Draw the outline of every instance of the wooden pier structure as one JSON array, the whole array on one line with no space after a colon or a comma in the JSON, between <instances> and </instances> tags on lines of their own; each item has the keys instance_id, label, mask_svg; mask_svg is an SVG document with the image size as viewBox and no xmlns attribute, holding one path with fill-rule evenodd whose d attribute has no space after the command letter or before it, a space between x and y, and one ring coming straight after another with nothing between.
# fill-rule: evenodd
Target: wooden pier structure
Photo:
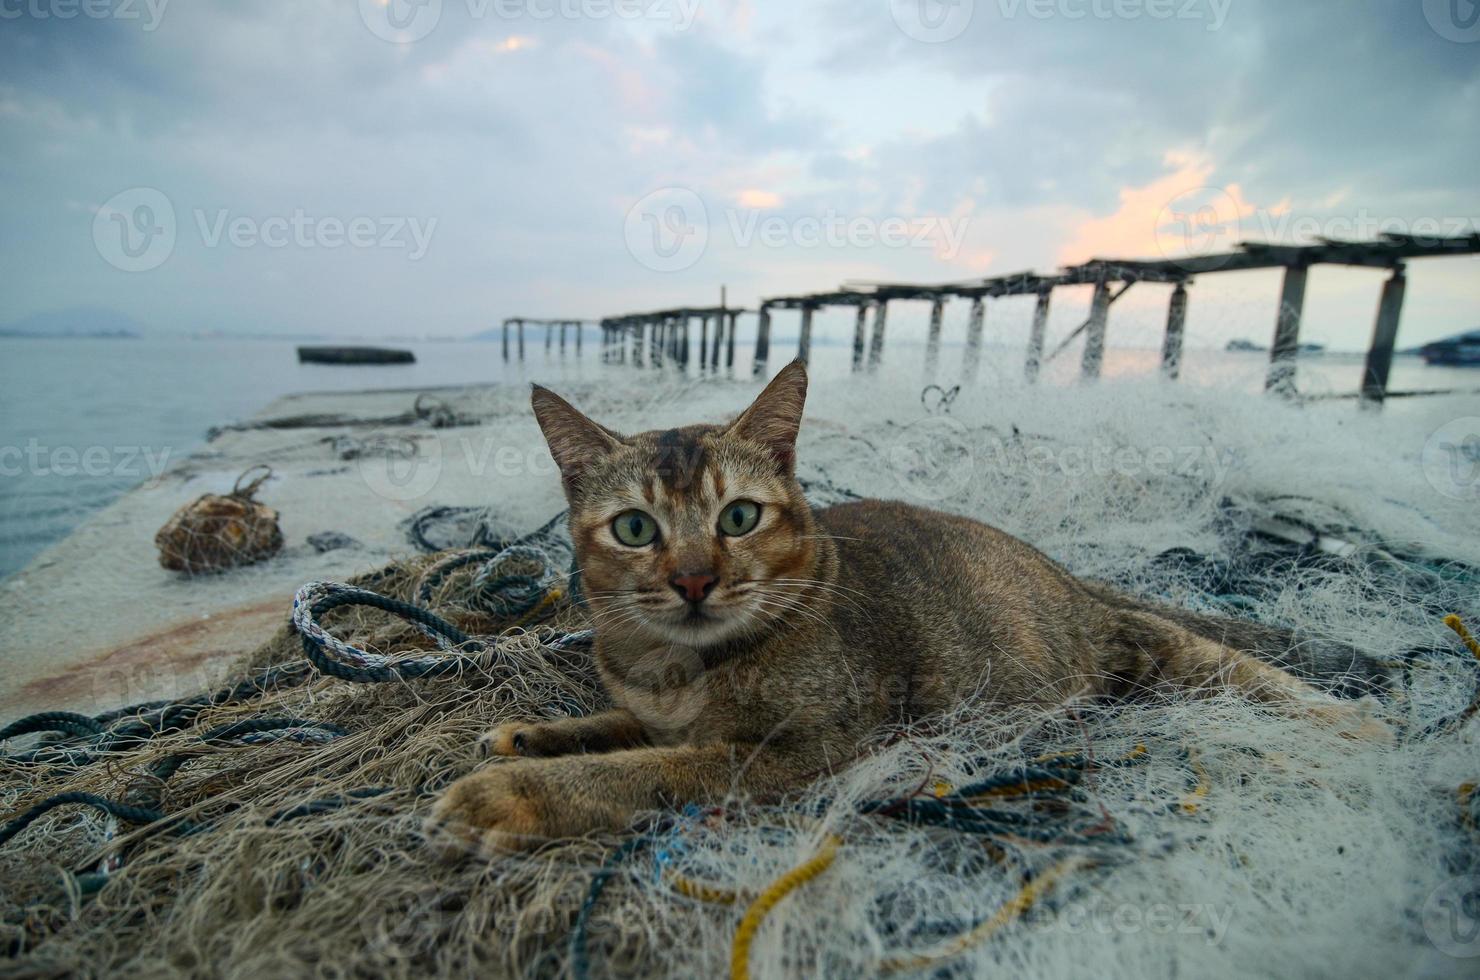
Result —
<instances>
[{"instance_id":1,"label":"wooden pier structure","mask_svg":"<svg viewBox=\"0 0 1480 980\"><path fill-rule=\"evenodd\" d=\"M822 308L851 307L856 311L851 363L855 372L876 372L883 362L890 303L913 301L930 303L925 357L927 374L938 369L947 303L969 302L962 375L969 384L978 374L991 299L1034 295L1036 302L1024 366L1026 380L1035 381L1042 365L1083 335L1080 374L1086 380L1100 377L1113 304L1139 283L1171 284L1161 355L1161 373L1171 381L1179 377L1191 286L1197 277L1235 271L1283 269L1283 280L1276 312L1265 386L1270 393L1292 397L1309 269L1322 265L1368 268L1386 271L1359 394L1363 405L1379 406L1387 396L1388 381L1406 290L1406 264L1414 259L1480 254L1480 232L1463 237L1442 238L1387 234L1374 241L1357 242L1322 239L1307 245L1241 243L1236 251L1174 259L1150 260L1095 259L1048 274L1030 272L948 284L848 283L834 291L762 299L757 310L752 374L762 377L770 360L773 313L781 310L798 311L800 323L796 356L805 362L811 355L814 313ZM698 325L698 371L711 372L734 369L737 321L753 311L723 305L716 307L679 308L602 318L602 361L652 367L690 367L695 321ZM1092 286L1086 319L1045 356L1047 320L1056 288ZM520 324L520 353L523 357L522 323L515 318L505 323L505 358L508 354L508 323Z\"/></svg>"},{"instance_id":2,"label":"wooden pier structure","mask_svg":"<svg viewBox=\"0 0 1480 980\"><path fill-rule=\"evenodd\" d=\"M504 320L502 327L502 353L504 362L511 359L510 334L512 326L517 333L517 357L522 361L525 356L525 326L544 327L545 350L547 355L552 352L553 342L557 329L559 338L559 351L562 356L567 352L567 328L574 328L575 337L574 348L578 356L582 351L582 335L584 326L591 322L586 320L564 319L545 319L521 317L511 317Z\"/></svg>"},{"instance_id":3,"label":"wooden pier structure","mask_svg":"<svg viewBox=\"0 0 1480 980\"><path fill-rule=\"evenodd\" d=\"M602 332L602 359L608 363L628 363L660 367L667 363L686 368L694 362L699 372L718 372L722 360L726 370L734 370L737 324L745 309L722 305L713 307L679 308L607 318L600 321ZM697 362L692 361L695 322L697 325Z\"/></svg>"}]
</instances>

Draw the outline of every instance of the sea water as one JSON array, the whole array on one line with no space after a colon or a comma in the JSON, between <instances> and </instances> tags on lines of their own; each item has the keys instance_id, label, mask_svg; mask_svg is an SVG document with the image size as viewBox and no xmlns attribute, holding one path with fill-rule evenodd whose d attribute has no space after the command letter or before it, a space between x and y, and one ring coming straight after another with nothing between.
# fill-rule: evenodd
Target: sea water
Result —
<instances>
[{"instance_id":1,"label":"sea water","mask_svg":"<svg viewBox=\"0 0 1480 980\"><path fill-rule=\"evenodd\" d=\"M557 342L547 356L542 332L530 330L524 363L505 364L498 342L459 341L392 343L415 351L415 365L355 366L299 365L292 341L213 339L52 339L0 338L0 577L18 570L89 515L203 445L209 427L249 418L280 396L296 392L435 387L535 380L632 382L633 367L599 364L597 335L588 329L583 357L575 358L573 334L563 358ZM1190 349L1184 357L1183 383L1260 391L1267 363L1266 355ZM1332 354L1301 361L1300 388L1311 394L1351 393L1361 381L1362 357ZM1480 371L1426 366L1413 357L1396 359L1390 385L1392 389L1480 388ZM979 384L1007 387L1022 383L1024 353L1020 348L987 346L982 353ZM838 376L851 371L851 333L816 336L810 362L815 376ZM1154 374L1160 357L1155 350L1109 349L1102 370L1105 383ZM923 345L916 338L900 336L886 345L884 372L916 374L925 385ZM1041 378L1047 384L1077 384L1079 350L1071 349L1044 366ZM942 348L936 379L947 386L959 380L964 350L957 342ZM777 335L772 342L771 369L794 356L796 338ZM738 344L735 374L748 378L752 360L751 345Z\"/></svg>"}]
</instances>

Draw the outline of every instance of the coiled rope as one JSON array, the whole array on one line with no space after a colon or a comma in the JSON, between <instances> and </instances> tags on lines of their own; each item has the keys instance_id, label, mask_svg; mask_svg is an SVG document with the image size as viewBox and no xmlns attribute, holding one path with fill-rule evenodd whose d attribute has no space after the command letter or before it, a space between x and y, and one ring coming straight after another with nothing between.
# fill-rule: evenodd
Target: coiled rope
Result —
<instances>
[{"instance_id":1,"label":"coiled rope","mask_svg":"<svg viewBox=\"0 0 1480 980\"><path fill-rule=\"evenodd\" d=\"M70 792L53 796L33 806L0 829L0 845L7 843L39 818L57 807L74 804L89 806L117 819L134 824L153 824L167 819L164 814L154 809L119 803L94 794L82 792ZM176 828L184 829L192 825L181 823Z\"/></svg>"}]
</instances>

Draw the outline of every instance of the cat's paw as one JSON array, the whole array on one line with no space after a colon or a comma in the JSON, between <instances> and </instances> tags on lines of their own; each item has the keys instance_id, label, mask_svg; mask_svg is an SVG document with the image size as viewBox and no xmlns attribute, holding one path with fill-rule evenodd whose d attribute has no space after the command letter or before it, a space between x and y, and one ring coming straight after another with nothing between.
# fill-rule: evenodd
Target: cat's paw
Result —
<instances>
[{"instance_id":1,"label":"cat's paw","mask_svg":"<svg viewBox=\"0 0 1480 980\"><path fill-rule=\"evenodd\" d=\"M1374 705L1370 698L1350 703L1327 703L1311 707L1308 712L1320 724L1333 730L1342 737L1355 740L1382 743L1392 743L1396 741L1395 734L1390 726L1373 716L1372 710Z\"/></svg>"},{"instance_id":2,"label":"cat's paw","mask_svg":"<svg viewBox=\"0 0 1480 980\"><path fill-rule=\"evenodd\" d=\"M500 724L480 738L479 747L484 757L547 757L567 754L574 749L568 739L562 738L550 730L549 726L525 722Z\"/></svg>"},{"instance_id":3,"label":"cat's paw","mask_svg":"<svg viewBox=\"0 0 1480 980\"><path fill-rule=\"evenodd\" d=\"M501 853L535 849L557 834L544 815L552 811L544 781L524 766L512 764L494 766L473 773L454 782L435 803L424 825L426 839L447 856L472 852L486 857Z\"/></svg>"},{"instance_id":4,"label":"cat's paw","mask_svg":"<svg viewBox=\"0 0 1480 980\"><path fill-rule=\"evenodd\" d=\"M526 755L529 746L528 729L534 726L521 723L509 723L500 725L490 730L480 738L478 743L481 754L485 757L499 756L510 757Z\"/></svg>"}]
</instances>

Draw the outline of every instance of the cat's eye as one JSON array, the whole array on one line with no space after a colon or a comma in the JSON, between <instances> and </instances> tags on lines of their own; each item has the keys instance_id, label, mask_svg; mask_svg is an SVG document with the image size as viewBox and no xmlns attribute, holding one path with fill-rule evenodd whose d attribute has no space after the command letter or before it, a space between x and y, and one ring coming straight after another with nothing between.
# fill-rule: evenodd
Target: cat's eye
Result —
<instances>
[{"instance_id":1,"label":"cat's eye","mask_svg":"<svg viewBox=\"0 0 1480 980\"><path fill-rule=\"evenodd\" d=\"M650 544L656 539L658 530L656 522L650 515L638 510L630 510L622 513L613 520L612 529L615 536L620 543L629 547L643 547Z\"/></svg>"},{"instance_id":2,"label":"cat's eye","mask_svg":"<svg viewBox=\"0 0 1480 980\"><path fill-rule=\"evenodd\" d=\"M748 500L737 500L727 505L720 515L719 528L722 533L729 536L740 536L748 533L755 528L759 520L761 509L759 504Z\"/></svg>"}]
</instances>

